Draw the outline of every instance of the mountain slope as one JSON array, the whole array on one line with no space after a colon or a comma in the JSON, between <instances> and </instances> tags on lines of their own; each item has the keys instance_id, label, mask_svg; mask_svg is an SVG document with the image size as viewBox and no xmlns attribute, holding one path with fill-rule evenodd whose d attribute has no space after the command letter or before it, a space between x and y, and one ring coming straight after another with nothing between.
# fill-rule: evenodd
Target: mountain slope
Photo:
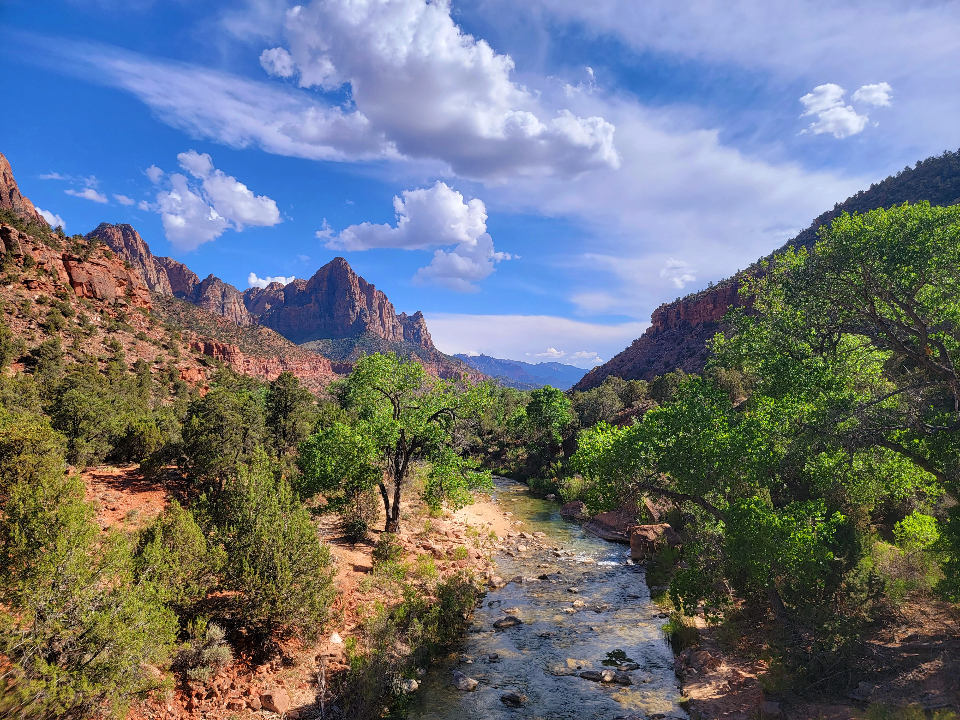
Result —
<instances>
[{"instance_id":1,"label":"mountain slope","mask_svg":"<svg viewBox=\"0 0 960 720\"><path fill-rule=\"evenodd\" d=\"M678 368L695 373L702 370L709 356L706 344L721 328L721 320L731 306L740 306L738 294L740 279L757 271L759 267L755 264L739 275L726 279L709 289L660 306L653 312L650 328L627 348L606 363L593 369L578 382L574 389L584 391L600 385L606 377L613 375L629 380L638 379L650 380L657 376ZM811 225L777 251L790 247L813 247L820 227L826 225L843 212L863 212L909 202L927 201L934 205L950 205L960 202L960 150L926 159L860 192L816 218Z\"/></svg>"},{"instance_id":2,"label":"mountain slope","mask_svg":"<svg viewBox=\"0 0 960 720\"><path fill-rule=\"evenodd\" d=\"M458 354L456 357L471 367L495 379L505 386L520 389L533 389L549 385L566 391L584 376L585 370L569 365L553 362L546 362L534 364L513 360L499 359L484 355L473 356Z\"/></svg>"}]
</instances>

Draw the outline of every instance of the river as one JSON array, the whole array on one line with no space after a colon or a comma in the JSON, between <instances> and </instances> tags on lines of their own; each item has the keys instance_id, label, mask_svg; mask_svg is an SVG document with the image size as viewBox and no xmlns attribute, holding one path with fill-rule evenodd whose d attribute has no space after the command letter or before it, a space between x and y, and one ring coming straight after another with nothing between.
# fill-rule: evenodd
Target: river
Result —
<instances>
[{"instance_id":1,"label":"river","mask_svg":"<svg viewBox=\"0 0 960 720\"><path fill-rule=\"evenodd\" d=\"M431 668L421 683L410 717L416 720L487 720L528 718L538 720L611 720L618 717L641 718L687 718L677 702L681 694L673 670L673 654L663 636L659 608L651 602L641 567L630 563L628 548L587 535L578 525L560 518L558 504L533 497L524 485L498 477L495 497L504 512L512 512L517 531L546 533L539 548L520 539L529 548L513 557L503 552L497 556L497 573L504 578L524 577L540 581L508 584L487 594L476 611L462 645ZM601 671L619 666L632 685L596 682L577 676L584 670ZM450 685L454 670L478 681L475 691L465 692ZM493 623L509 615L517 616L523 624L496 630ZM506 706L501 698L509 692L526 697L521 707Z\"/></svg>"}]
</instances>

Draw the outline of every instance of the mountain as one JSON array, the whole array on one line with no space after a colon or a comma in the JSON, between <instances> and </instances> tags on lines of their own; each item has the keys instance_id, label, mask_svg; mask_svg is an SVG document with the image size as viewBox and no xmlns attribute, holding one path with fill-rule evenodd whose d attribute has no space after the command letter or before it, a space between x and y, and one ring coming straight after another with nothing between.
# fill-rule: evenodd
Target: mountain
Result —
<instances>
[{"instance_id":1,"label":"mountain","mask_svg":"<svg viewBox=\"0 0 960 720\"><path fill-rule=\"evenodd\" d=\"M272 283L264 288L251 288L243 292L212 274L202 280L186 266L171 258L153 255L148 245L131 225L102 223L85 238L104 243L141 276L155 297L182 300L240 327L260 326L272 330L308 351L320 353L334 362L340 372L349 372L350 365L362 354L394 351L406 359L415 358L439 377L467 376L476 381L485 377L461 361L441 353L434 345L422 313L398 314L385 294L356 274L344 258L338 257L319 269L309 280L297 279L286 285ZM189 329L200 322L199 317L186 312L181 306L176 315ZM165 302L160 306L172 309L180 306ZM210 323L203 322L206 332Z\"/></svg>"},{"instance_id":2,"label":"mountain","mask_svg":"<svg viewBox=\"0 0 960 720\"><path fill-rule=\"evenodd\" d=\"M584 376L585 370L569 365L553 362L546 362L534 364L513 360L499 359L484 355L471 356L458 353L455 357L461 360L471 367L499 381L501 385L524 390L537 388L549 385L566 391Z\"/></svg>"},{"instance_id":3,"label":"mountain","mask_svg":"<svg viewBox=\"0 0 960 720\"><path fill-rule=\"evenodd\" d=\"M29 199L22 195L14 178L11 166L4 155L0 152L0 210L8 210L27 223L40 223L47 228L46 222L36 209Z\"/></svg>"},{"instance_id":4,"label":"mountain","mask_svg":"<svg viewBox=\"0 0 960 720\"><path fill-rule=\"evenodd\" d=\"M606 363L591 370L574 386L576 390L588 390L601 384L607 376L618 376L626 380L641 379L647 380L679 368L691 374L702 371L709 356L706 342L722 329L722 318L731 306L741 306L738 294L741 280L760 271L758 263L739 274L703 291L663 305L653 312L650 328L627 348ZM787 247L813 247L818 237L819 228L828 224L843 212L859 213L909 202L927 201L934 205L946 206L960 202L960 151L949 152L923 160L858 193L816 218L813 223L773 254L784 251Z\"/></svg>"}]
</instances>

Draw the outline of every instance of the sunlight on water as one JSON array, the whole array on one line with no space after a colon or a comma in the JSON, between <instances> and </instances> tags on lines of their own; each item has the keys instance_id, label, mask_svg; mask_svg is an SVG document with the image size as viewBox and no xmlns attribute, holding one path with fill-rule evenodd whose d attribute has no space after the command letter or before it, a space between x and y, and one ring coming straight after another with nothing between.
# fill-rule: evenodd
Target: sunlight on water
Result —
<instances>
[{"instance_id":1,"label":"sunlight on water","mask_svg":"<svg viewBox=\"0 0 960 720\"><path fill-rule=\"evenodd\" d=\"M498 479L497 499L515 520L522 520L524 532L546 532L545 544L574 552L574 556L555 557L549 549L525 553L525 557L499 556L497 573L505 578L548 576L544 581L509 585L488 593L477 610L464 643L428 672L410 717L419 720L527 718L534 720L610 720L618 716L687 718L677 703L680 695L672 667L673 655L662 635L658 608L651 602L641 569L629 563L627 548L586 535L577 524L562 520L558 504L530 497L525 486ZM628 673L633 685L601 684L577 676L582 670L603 670L612 652L615 658L631 660L638 667ZM474 692L463 692L449 685L454 669L480 682ZM522 708L507 707L500 699L508 692L527 696ZM498 630L492 624L509 613L520 618L523 624ZM461 660L463 654L473 662Z\"/></svg>"}]
</instances>

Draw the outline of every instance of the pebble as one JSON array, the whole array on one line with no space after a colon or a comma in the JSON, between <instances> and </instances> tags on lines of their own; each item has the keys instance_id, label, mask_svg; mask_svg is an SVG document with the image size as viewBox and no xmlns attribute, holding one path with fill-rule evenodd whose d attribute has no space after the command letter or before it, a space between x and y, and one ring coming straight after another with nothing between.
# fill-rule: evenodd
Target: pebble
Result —
<instances>
[{"instance_id":1,"label":"pebble","mask_svg":"<svg viewBox=\"0 0 960 720\"><path fill-rule=\"evenodd\" d=\"M522 624L521 620L515 616L509 615L494 622L492 627L499 629L507 628Z\"/></svg>"},{"instance_id":2,"label":"pebble","mask_svg":"<svg viewBox=\"0 0 960 720\"><path fill-rule=\"evenodd\" d=\"M401 686L402 692L406 694L414 692L418 689L419 685L417 681L413 679L407 679L402 681Z\"/></svg>"},{"instance_id":3,"label":"pebble","mask_svg":"<svg viewBox=\"0 0 960 720\"><path fill-rule=\"evenodd\" d=\"M501 696L501 703L510 707L522 707L527 700L527 696L510 692L512 693L507 693Z\"/></svg>"}]
</instances>

